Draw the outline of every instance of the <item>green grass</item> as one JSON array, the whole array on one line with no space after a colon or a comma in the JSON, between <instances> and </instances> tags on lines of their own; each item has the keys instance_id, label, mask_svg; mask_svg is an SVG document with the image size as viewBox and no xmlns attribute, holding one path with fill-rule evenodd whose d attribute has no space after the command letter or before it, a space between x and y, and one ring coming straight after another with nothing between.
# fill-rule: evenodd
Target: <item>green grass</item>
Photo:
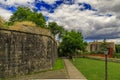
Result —
<instances>
[{"instance_id":1,"label":"green grass","mask_svg":"<svg viewBox=\"0 0 120 80\"><path fill-rule=\"evenodd\" d=\"M88 80L105 80L105 65L104 61L96 60L89 59L83 58L76 58L74 62L73 60L73 64L79 69L77 70L80 70ZM110 62L108 64L108 80L120 80L120 63L116 63Z\"/></svg>"},{"instance_id":2,"label":"green grass","mask_svg":"<svg viewBox=\"0 0 120 80\"><path fill-rule=\"evenodd\" d=\"M1 78L0 78L0 80L6 80Z\"/></svg>"},{"instance_id":3,"label":"green grass","mask_svg":"<svg viewBox=\"0 0 120 80\"><path fill-rule=\"evenodd\" d=\"M0 80L4 80L6 79L0 78Z\"/></svg>"},{"instance_id":4,"label":"green grass","mask_svg":"<svg viewBox=\"0 0 120 80\"><path fill-rule=\"evenodd\" d=\"M54 66L53 65L53 70L59 70L64 68L64 64L62 59L60 58L58 58Z\"/></svg>"}]
</instances>

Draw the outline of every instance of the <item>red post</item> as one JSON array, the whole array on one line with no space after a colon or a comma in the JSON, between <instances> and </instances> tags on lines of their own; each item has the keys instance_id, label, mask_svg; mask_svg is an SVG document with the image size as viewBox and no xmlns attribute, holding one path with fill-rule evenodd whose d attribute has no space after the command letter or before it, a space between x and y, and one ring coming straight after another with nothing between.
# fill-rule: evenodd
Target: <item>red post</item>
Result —
<instances>
[{"instance_id":1,"label":"red post","mask_svg":"<svg viewBox=\"0 0 120 80\"><path fill-rule=\"evenodd\" d=\"M113 48L109 48L109 58L112 58L113 56Z\"/></svg>"}]
</instances>

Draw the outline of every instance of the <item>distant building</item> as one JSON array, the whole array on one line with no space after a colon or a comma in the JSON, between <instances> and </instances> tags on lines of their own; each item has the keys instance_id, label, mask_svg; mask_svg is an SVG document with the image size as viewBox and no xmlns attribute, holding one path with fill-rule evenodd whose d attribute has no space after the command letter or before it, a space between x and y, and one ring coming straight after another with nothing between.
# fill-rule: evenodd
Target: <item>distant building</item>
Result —
<instances>
[{"instance_id":1,"label":"distant building","mask_svg":"<svg viewBox=\"0 0 120 80\"><path fill-rule=\"evenodd\" d=\"M103 42L93 41L95 42L90 42L87 47L88 52L96 52L101 50L101 46ZM115 53L115 43L113 42L106 42L107 46L107 48L112 48Z\"/></svg>"}]
</instances>

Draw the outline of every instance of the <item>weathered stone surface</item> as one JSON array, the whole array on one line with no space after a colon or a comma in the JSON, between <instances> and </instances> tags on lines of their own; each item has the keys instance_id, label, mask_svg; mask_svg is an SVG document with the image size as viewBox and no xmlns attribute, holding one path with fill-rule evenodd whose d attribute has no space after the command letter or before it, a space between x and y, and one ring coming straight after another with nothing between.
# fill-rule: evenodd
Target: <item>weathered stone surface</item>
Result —
<instances>
[{"instance_id":1,"label":"weathered stone surface","mask_svg":"<svg viewBox=\"0 0 120 80\"><path fill-rule=\"evenodd\" d=\"M0 28L0 78L2 78L17 75L21 75L28 74L32 72L35 72L47 69L51 69L53 64L54 64L57 56L57 46L55 40L53 40L53 38L49 36L45 36L37 34L24 33L22 32L11 31L1 30Z\"/></svg>"}]
</instances>

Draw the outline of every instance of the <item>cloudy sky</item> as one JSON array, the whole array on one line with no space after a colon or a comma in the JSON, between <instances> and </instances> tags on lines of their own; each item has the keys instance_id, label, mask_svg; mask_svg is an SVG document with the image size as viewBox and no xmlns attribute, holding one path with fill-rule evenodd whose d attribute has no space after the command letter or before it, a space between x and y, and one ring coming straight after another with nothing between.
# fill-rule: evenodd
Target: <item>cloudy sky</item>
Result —
<instances>
[{"instance_id":1,"label":"cloudy sky","mask_svg":"<svg viewBox=\"0 0 120 80\"><path fill-rule=\"evenodd\" d=\"M32 9L36 9L38 13L43 13L47 21L47 22L56 21L58 24L63 26L64 28L69 30L74 29L80 32L84 35L84 39L88 41L95 40L100 40L105 38L109 41L114 41L118 43L120 42L120 0L0 0L0 16L4 17L5 20L8 20L12 14L16 11L18 6L26 6Z\"/></svg>"}]
</instances>

